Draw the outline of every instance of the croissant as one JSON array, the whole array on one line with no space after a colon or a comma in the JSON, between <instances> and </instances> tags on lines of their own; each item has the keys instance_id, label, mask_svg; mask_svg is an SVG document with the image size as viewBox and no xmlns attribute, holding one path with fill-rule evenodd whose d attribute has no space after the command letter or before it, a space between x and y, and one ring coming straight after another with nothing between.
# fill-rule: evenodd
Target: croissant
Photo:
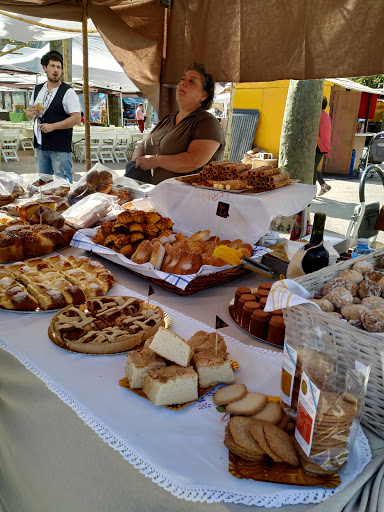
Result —
<instances>
[{"instance_id":1,"label":"croissant","mask_svg":"<svg viewBox=\"0 0 384 512\"><path fill-rule=\"evenodd\" d=\"M133 222L138 223L144 223L146 219L146 215L144 211L131 211Z\"/></svg>"},{"instance_id":2,"label":"croissant","mask_svg":"<svg viewBox=\"0 0 384 512\"><path fill-rule=\"evenodd\" d=\"M133 223L133 217L130 211L124 211L119 214L117 218L118 223L125 224L130 224L132 221Z\"/></svg>"}]
</instances>

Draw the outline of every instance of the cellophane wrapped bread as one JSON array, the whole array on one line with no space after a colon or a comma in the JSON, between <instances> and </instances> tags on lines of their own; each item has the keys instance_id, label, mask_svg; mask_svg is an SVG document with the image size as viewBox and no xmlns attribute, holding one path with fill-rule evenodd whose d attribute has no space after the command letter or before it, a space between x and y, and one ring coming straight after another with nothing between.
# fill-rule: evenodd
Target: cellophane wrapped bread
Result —
<instances>
[{"instance_id":1,"label":"cellophane wrapped bread","mask_svg":"<svg viewBox=\"0 0 384 512\"><path fill-rule=\"evenodd\" d=\"M99 163L96 163L78 182L71 187L69 198L70 205L91 194L98 193L111 194L113 187L115 181L119 179L119 175L114 171Z\"/></svg>"},{"instance_id":2,"label":"cellophane wrapped bread","mask_svg":"<svg viewBox=\"0 0 384 512\"><path fill-rule=\"evenodd\" d=\"M25 193L25 185L22 176L12 172L6 172L0 171L0 206L3 206L14 201L17 198Z\"/></svg>"}]
</instances>

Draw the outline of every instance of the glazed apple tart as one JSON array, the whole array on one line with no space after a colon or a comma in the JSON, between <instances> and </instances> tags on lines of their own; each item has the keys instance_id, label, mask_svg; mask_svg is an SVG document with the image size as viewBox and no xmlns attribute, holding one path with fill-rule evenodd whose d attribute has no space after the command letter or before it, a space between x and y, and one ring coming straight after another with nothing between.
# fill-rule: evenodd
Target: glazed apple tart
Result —
<instances>
[{"instance_id":1,"label":"glazed apple tart","mask_svg":"<svg viewBox=\"0 0 384 512\"><path fill-rule=\"evenodd\" d=\"M133 297L119 296L106 296L90 299L84 304L77 306L68 306L54 316L51 322L48 333L52 341L65 348L78 352L93 354L108 354L122 352L131 349L155 334L164 321L164 311L159 307L150 305L139 299Z\"/></svg>"}]
</instances>

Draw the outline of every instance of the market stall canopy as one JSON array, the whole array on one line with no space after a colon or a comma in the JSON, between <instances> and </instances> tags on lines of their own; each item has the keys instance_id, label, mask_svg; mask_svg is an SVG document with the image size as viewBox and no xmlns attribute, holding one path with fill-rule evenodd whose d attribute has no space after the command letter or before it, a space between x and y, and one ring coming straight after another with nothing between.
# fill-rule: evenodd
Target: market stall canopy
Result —
<instances>
[{"instance_id":1,"label":"market stall canopy","mask_svg":"<svg viewBox=\"0 0 384 512\"><path fill-rule=\"evenodd\" d=\"M138 88L149 100L160 113L166 111L174 89L161 86L177 84L185 67L194 61L203 62L220 82L255 82L282 79L318 79L326 77L348 77L384 73L384 39L381 34L384 23L384 10L381 2L374 0L289 0L285 2L278 0L214 0L205 3L200 0L178 0L170 3L165 0L88 0L87 12L106 43L109 50ZM82 20L83 4L81 0L0 0L0 9L32 16L75 21Z\"/></svg>"},{"instance_id":2,"label":"market stall canopy","mask_svg":"<svg viewBox=\"0 0 384 512\"><path fill-rule=\"evenodd\" d=\"M33 41L47 41L65 39L74 37L76 34L80 35L82 31L82 26L81 22L72 22L64 20L55 20L44 18L32 17L34 16L23 17L15 13L5 13L5 15L0 12L0 34L3 39L12 39L19 42L27 43ZM98 32L92 21L88 19L88 33L94 35L99 36Z\"/></svg>"},{"instance_id":3,"label":"market stall canopy","mask_svg":"<svg viewBox=\"0 0 384 512\"><path fill-rule=\"evenodd\" d=\"M126 93L137 93L138 89L128 77L124 71L115 59L111 55L102 39L98 37L89 37L88 47L89 47L88 53L89 85L94 88L119 91ZM28 83L27 80L20 80L20 77L12 76L7 78L1 76L1 66L21 66L31 72L40 73L38 81L41 83L46 81L46 77L40 62L42 56L49 51L49 43L42 48L38 48L24 47L17 50L17 54L9 53L0 58L0 82L4 83L8 82L13 83ZM83 61L82 40L81 35L74 37L72 33L72 81L78 84L82 84L83 80ZM29 84L33 87L36 83L36 79L30 79ZM5 52L13 46L7 45L3 50Z\"/></svg>"}]
</instances>

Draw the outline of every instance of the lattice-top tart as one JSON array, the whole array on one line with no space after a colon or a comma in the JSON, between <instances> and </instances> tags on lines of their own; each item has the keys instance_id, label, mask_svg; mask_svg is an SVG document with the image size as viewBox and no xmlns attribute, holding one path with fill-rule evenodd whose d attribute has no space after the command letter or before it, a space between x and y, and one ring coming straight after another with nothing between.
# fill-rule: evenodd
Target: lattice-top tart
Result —
<instances>
[{"instance_id":1,"label":"lattice-top tart","mask_svg":"<svg viewBox=\"0 0 384 512\"><path fill-rule=\"evenodd\" d=\"M50 324L49 333L51 339L56 343L77 352L96 354L107 354L125 351L131 349L155 334L164 321L164 312L160 307L149 305L145 302L134 297L118 296L105 296L100 298L89 299L86 303L79 306L68 306L54 316Z\"/></svg>"}]
</instances>

